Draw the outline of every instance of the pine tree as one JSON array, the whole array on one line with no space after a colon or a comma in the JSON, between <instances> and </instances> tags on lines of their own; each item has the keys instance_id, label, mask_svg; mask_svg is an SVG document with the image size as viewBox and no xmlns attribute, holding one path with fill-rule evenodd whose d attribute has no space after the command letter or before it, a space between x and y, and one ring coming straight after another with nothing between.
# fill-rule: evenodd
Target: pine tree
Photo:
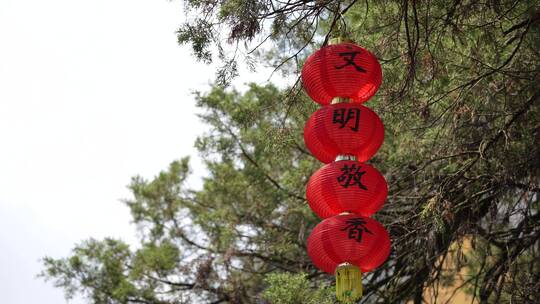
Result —
<instances>
[{"instance_id":1,"label":"pine tree","mask_svg":"<svg viewBox=\"0 0 540 304\"><path fill-rule=\"evenodd\" d=\"M374 217L389 229L393 247L389 261L364 279L365 303L434 302L440 289L468 293L474 301L484 303L535 303L540 285L540 217L539 211L540 173L540 7L536 1L400 1L285 1L186 1L186 7L200 14L179 29L179 42L191 44L195 55L204 61L219 60L223 63L216 84L208 93L196 95L198 106L205 111L200 117L210 128L195 143L209 169L201 190L192 190L184 184L189 174L189 158L176 161L150 181L136 176L130 184L133 196L125 201L142 233L139 248L131 248L120 240L86 240L75 247L70 258L45 258L43 276L65 291L68 297L82 292L94 303L333 303L332 278L312 266L304 248L307 236L318 220L306 204L304 190L308 177L321 166L305 148L302 137L304 123L317 106L302 93L299 82L285 90L252 84L244 94L221 86L235 76L238 62L260 60L274 64L279 71L296 74L307 54L324 44L330 36L345 34L377 55L383 67L384 81L377 95L367 104L381 116L386 128L385 144L370 162L384 173L391 189L385 207ZM273 48L255 47L263 40ZM231 56L224 50L232 46L236 49Z\"/></svg>"}]
</instances>

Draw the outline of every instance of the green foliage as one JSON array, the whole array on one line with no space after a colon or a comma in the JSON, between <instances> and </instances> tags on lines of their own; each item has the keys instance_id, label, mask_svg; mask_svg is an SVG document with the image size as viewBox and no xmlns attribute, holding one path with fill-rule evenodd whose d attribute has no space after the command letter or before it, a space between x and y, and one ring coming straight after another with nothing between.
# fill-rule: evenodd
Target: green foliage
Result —
<instances>
[{"instance_id":1,"label":"green foliage","mask_svg":"<svg viewBox=\"0 0 540 304\"><path fill-rule=\"evenodd\" d=\"M465 291L482 303L527 302L535 300L540 276L539 256L540 128L540 53L540 9L535 1L431 1L427 3L404 1L345 2L327 1L259 2L187 0L187 8L201 13L179 30L180 43L192 43L199 58L210 61L212 46L234 70L221 74L224 81L234 73L235 59L226 58L217 33L226 33L232 43L248 42L269 31L274 51L253 55L283 67L286 72L297 71L307 52L334 33L345 33L375 53L383 64L384 84L368 105L381 116L386 128L385 143L370 163L384 174L390 186L388 201L375 217L387 227L392 237L392 253L387 263L364 277L365 303L435 302L432 291L443 287ZM295 86L283 91L271 85L251 85L245 93L216 86L195 98L208 128L195 143L208 169L201 191L188 188L185 181L189 174L188 158L172 162L169 168L150 180L135 176L129 186L134 196L125 201L141 234L140 248L134 249L114 240L89 240L76 247L70 257L61 259L45 258L43 275L65 290L68 297L80 291L94 303L331 303L331 277L314 268L306 253L305 242L310 230L320 221L306 205L304 190L309 177L321 166L306 149L302 136L305 121L317 107ZM455 266L442 263L464 239L474 244L457 252L467 258L455 258ZM470 278L459 287L453 278L457 272L467 272Z\"/></svg>"},{"instance_id":2,"label":"green foliage","mask_svg":"<svg viewBox=\"0 0 540 304\"><path fill-rule=\"evenodd\" d=\"M143 277L145 273L150 273L154 272L162 276L173 273L179 259L179 251L177 247L170 242L166 241L158 245L152 243L146 244L142 248L137 251L135 256L132 260L132 264L130 273L130 277L139 279Z\"/></svg>"},{"instance_id":3,"label":"green foliage","mask_svg":"<svg viewBox=\"0 0 540 304\"><path fill-rule=\"evenodd\" d=\"M150 229L149 237L153 240L160 239L163 235L165 226L168 221L174 220L181 207L179 197L182 191L182 186L189 173L188 162L189 158L183 158L182 160L172 162L169 167L169 171L161 172L153 181L149 182L138 176L134 177L129 187L134 196L134 200L125 200L126 205L130 208L134 221L142 227Z\"/></svg>"},{"instance_id":4,"label":"green foliage","mask_svg":"<svg viewBox=\"0 0 540 304\"><path fill-rule=\"evenodd\" d=\"M85 291L93 303L109 303L109 298L114 298L120 303L126 303L139 292L132 283L127 280L125 274L128 272L125 266L125 262L130 259L131 254L127 245L120 241L110 239L106 239L102 242L91 239L82 243L73 250L74 255L67 259L57 260L48 257L44 258L44 263L46 270L40 275L47 278L55 278L55 286L64 288L66 292L66 298L72 298L76 292Z\"/></svg>"},{"instance_id":5,"label":"green foliage","mask_svg":"<svg viewBox=\"0 0 540 304\"><path fill-rule=\"evenodd\" d=\"M197 59L209 63L212 61L212 53L208 49L212 43L212 39L211 24L203 20L199 20L194 24L186 25L182 28L178 30L177 34L178 42L181 44L189 42L192 46L193 52Z\"/></svg>"},{"instance_id":6,"label":"green foliage","mask_svg":"<svg viewBox=\"0 0 540 304\"><path fill-rule=\"evenodd\" d=\"M331 304L335 302L331 298L335 292L332 288L327 288L321 287L313 291L310 287L310 282L305 274L274 273L269 275L268 275L265 281L270 287L263 292L263 297L273 304L293 304L297 303L312 304Z\"/></svg>"}]
</instances>

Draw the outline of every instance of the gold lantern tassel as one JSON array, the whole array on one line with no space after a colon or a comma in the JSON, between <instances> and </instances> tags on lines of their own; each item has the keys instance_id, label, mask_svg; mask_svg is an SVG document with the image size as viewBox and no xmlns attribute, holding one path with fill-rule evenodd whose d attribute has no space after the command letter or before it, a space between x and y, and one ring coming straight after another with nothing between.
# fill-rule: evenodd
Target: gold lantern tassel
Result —
<instances>
[{"instance_id":1,"label":"gold lantern tassel","mask_svg":"<svg viewBox=\"0 0 540 304\"><path fill-rule=\"evenodd\" d=\"M336 296L338 300L342 303L353 303L358 300L362 297L362 274L361 270L356 266L348 263L344 263L339 265L336 269Z\"/></svg>"}]
</instances>

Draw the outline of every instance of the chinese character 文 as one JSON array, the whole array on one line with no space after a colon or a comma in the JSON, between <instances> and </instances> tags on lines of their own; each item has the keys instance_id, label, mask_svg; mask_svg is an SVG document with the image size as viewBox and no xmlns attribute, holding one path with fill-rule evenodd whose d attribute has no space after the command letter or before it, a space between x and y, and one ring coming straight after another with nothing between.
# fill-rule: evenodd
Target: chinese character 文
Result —
<instances>
[{"instance_id":1,"label":"chinese character \u6587","mask_svg":"<svg viewBox=\"0 0 540 304\"><path fill-rule=\"evenodd\" d=\"M333 66L337 69L341 69L350 65L354 66L354 67L357 71L362 73L366 73L366 70L360 66L356 64L354 60L357 55L361 53L360 51L353 51L349 52L342 52L337 54L342 57L342 58L345 62L343 65L339 66Z\"/></svg>"},{"instance_id":2,"label":"chinese character \u6587","mask_svg":"<svg viewBox=\"0 0 540 304\"><path fill-rule=\"evenodd\" d=\"M335 109L333 113L333 118L332 123L335 124L337 123L340 124L339 128L341 129L345 127L351 120L355 123L354 124L350 129L355 132L357 132L359 127L360 111L360 109L356 108L344 109L346 108L342 108L340 109Z\"/></svg>"},{"instance_id":3,"label":"chinese character \u6587","mask_svg":"<svg viewBox=\"0 0 540 304\"><path fill-rule=\"evenodd\" d=\"M340 230L343 231L348 230L348 238L350 239L354 239L358 242L362 242L362 237L364 232L367 233L374 235L373 234L365 225L367 223L364 219L360 218L353 218L346 221L346 226L342 229Z\"/></svg>"},{"instance_id":4,"label":"chinese character \u6587","mask_svg":"<svg viewBox=\"0 0 540 304\"><path fill-rule=\"evenodd\" d=\"M341 169L343 175L337 176L337 180L343 188L347 188L350 186L358 185L358 187L364 190L368 190L366 186L362 184L361 180L362 176L367 172L360 172L361 166L356 167L354 163L351 166L345 164Z\"/></svg>"}]
</instances>

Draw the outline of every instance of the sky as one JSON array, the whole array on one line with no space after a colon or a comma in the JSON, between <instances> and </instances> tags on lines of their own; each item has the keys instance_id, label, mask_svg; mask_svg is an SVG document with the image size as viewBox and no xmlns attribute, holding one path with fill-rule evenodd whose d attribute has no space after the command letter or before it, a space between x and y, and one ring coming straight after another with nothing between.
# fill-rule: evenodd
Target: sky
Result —
<instances>
[{"instance_id":1,"label":"sky","mask_svg":"<svg viewBox=\"0 0 540 304\"><path fill-rule=\"evenodd\" d=\"M202 134L205 127L198 121L192 90L207 90L215 74L215 67L196 62L188 48L177 45L175 32L184 19L181 3L164 0L24 0L0 0L0 292L3 304L66 303L62 292L36 276L42 269L40 259L45 256L58 258L67 256L74 245L88 238L116 237L136 245L135 227L130 224L129 211L119 200L131 197L126 187L133 175L151 178L175 159L191 154L194 176L189 182L197 188L205 171L192 145L196 136ZM235 84L242 85L245 78L263 83L270 76L268 72L254 75L242 74ZM68 303L85 303L78 298Z\"/></svg>"}]
</instances>

